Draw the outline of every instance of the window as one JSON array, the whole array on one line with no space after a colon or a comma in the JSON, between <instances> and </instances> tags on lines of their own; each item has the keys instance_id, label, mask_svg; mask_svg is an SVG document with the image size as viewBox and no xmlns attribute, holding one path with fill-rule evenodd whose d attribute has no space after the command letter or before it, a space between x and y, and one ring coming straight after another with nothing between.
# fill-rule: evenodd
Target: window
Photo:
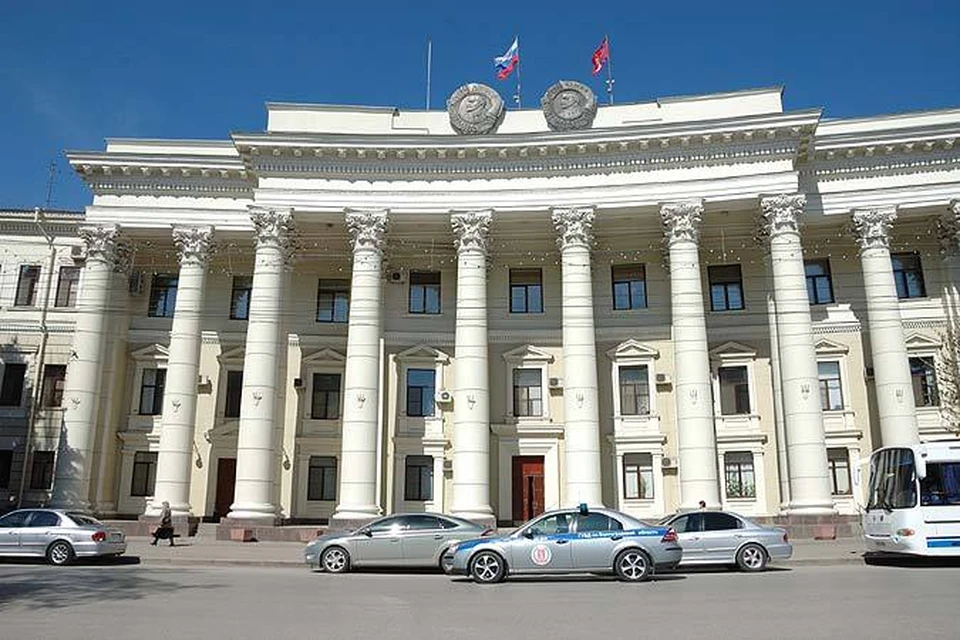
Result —
<instances>
[{"instance_id":1,"label":"window","mask_svg":"<svg viewBox=\"0 0 960 640\"><path fill-rule=\"evenodd\" d=\"M702 518L704 531L718 531L731 530L743 528L741 521L734 516L726 513L718 512L705 512L701 514Z\"/></svg>"},{"instance_id":2,"label":"window","mask_svg":"<svg viewBox=\"0 0 960 640\"><path fill-rule=\"evenodd\" d=\"M405 530L410 531L423 531L440 530L445 528L444 524L447 523L436 516L426 515L411 515L402 516L401 522Z\"/></svg>"},{"instance_id":3,"label":"window","mask_svg":"<svg viewBox=\"0 0 960 640\"><path fill-rule=\"evenodd\" d=\"M724 455L724 461L726 484L726 498L756 498L755 487L753 454L749 452L731 452Z\"/></svg>"},{"instance_id":4,"label":"window","mask_svg":"<svg viewBox=\"0 0 960 640\"><path fill-rule=\"evenodd\" d=\"M595 513L581 514L577 515L577 533L594 532L619 531L623 529L622 523L615 519L604 514Z\"/></svg>"},{"instance_id":5,"label":"window","mask_svg":"<svg viewBox=\"0 0 960 640\"><path fill-rule=\"evenodd\" d=\"M702 530L703 524L703 513L692 513L690 514L682 515L669 522L668 525L676 530L677 533L698 532Z\"/></svg>"},{"instance_id":6,"label":"window","mask_svg":"<svg viewBox=\"0 0 960 640\"><path fill-rule=\"evenodd\" d=\"M822 410L825 411L831 411L842 410L844 406L842 392L840 372L840 363L836 361L829 361L827 362L818 362L818 370L819 386Z\"/></svg>"},{"instance_id":7,"label":"window","mask_svg":"<svg viewBox=\"0 0 960 640\"><path fill-rule=\"evenodd\" d=\"M25 526L27 517L32 512L26 511L17 511L0 518L0 528L17 528Z\"/></svg>"},{"instance_id":8,"label":"window","mask_svg":"<svg viewBox=\"0 0 960 640\"><path fill-rule=\"evenodd\" d=\"M613 306L615 310L641 309L647 307L645 273L645 264L629 264L625 265L612 265Z\"/></svg>"},{"instance_id":9,"label":"window","mask_svg":"<svg viewBox=\"0 0 960 640\"><path fill-rule=\"evenodd\" d=\"M570 532L570 525L574 517L575 513L560 513L544 517L532 523L528 530L535 536L565 534Z\"/></svg>"},{"instance_id":10,"label":"window","mask_svg":"<svg viewBox=\"0 0 960 640\"><path fill-rule=\"evenodd\" d=\"M0 450L0 489L5 489L9 488L10 479L12 470L12 466L13 450Z\"/></svg>"},{"instance_id":11,"label":"window","mask_svg":"<svg viewBox=\"0 0 960 640\"><path fill-rule=\"evenodd\" d=\"M435 392L435 371L431 369L408 369L406 388L407 397L406 408L406 415L412 417L432 417L435 412L434 404Z\"/></svg>"},{"instance_id":12,"label":"window","mask_svg":"<svg viewBox=\"0 0 960 640\"><path fill-rule=\"evenodd\" d=\"M154 493L158 453L139 451L134 454L133 468L130 495L134 497L141 497L152 496Z\"/></svg>"},{"instance_id":13,"label":"window","mask_svg":"<svg viewBox=\"0 0 960 640\"><path fill-rule=\"evenodd\" d=\"M916 480L914 456L912 449L892 448L875 453L871 460L870 485L867 509L901 509L915 507L917 502Z\"/></svg>"},{"instance_id":14,"label":"window","mask_svg":"<svg viewBox=\"0 0 960 640\"><path fill-rule=\"evenodd\" d=\"M833 495L849 495L852 493L851 488L851 479L848 449L844 448L828 448L827 453L828 465L831 481L831 490Z\"/></svg>"},{"instance_id":15,"label":"window","mask_svg":"<svg viewBox=\"0 0 960 640\"><path fill-rule=\"evenodd\" d=\"M348 323L350 281L343 279L320 279L318 285L317 308L317 322L334 323Z\"/></svg>"},{"instance_id":16,"label":"window","mask_svg":"<svg viewBox=\"0 0 960 640\"><path fill-rule=\"evenodd\" d=\"M926 407L939 406L939 400L935 369L934 356L909 357L909 365L913 386L915 405L919 407Z\"/></svg>"},{"instance_id":17,"label":"window","mask_svg":"<svg viewBox=\"0 0 960 640\"><path fill-rule=\"evenodd\" d=\"M921 506L960 506L960 462L953 461L939 462L928 462L925 478L920 479L920 488Z\"/></svg>"},{"instance_id":18,"label":"window","mask_svg":"<svg viewBox=\"0 0 960 640\"><path fill-rule=\"evenodd\" d=\"M67 365L44 365L44 371L42 385L41 406L45 408L51 408L60 407L62 404Z\"/></svg>"},{"instance_id":19,"label":"window","mask_svg":"<svg viewBox=\"0 0 960 640\"><path fill-rule=\"evenodd\" d=\"M60 525L61 519L58 514L48 511L33 511L32 516L29 521L28 527L35 528L56 527Z\"/></svg>"},{"instance_id":20,"label":"window","mask_svg":"<svg viewBox=\"0 0 960 640\"><path fill-rule=\"evenodd\" d=\"M832 286L832 279L830 269L829 260L809 260L804 262L808 296L810 305L825 304L829 304L834 302Z\"/></svg>"},{"instance_id":21,"label":"window","mask_svg":"<svg viewBox=\"0 0 960 640\"><path fill-rule=\"evenodd\" d=\"M78 293L80 273L80 268L73 266L62 266L60 269L55 302L55 307L75 307Z\"/></svg>"},{"instance_id":22,"label":"window","mask_svg":"<svg viewBox=\"0 0 960 640\"><path fill-rule=\"evenodd\" d=\"M542 288L542 269L510 269L509 275L510 283L510 312L522 314L543 312Z\"/></svg>"},{"instance_id":23,"label":"window","mask_svg":"<svg viewBox=\"0 0 960 640\"><path fill-rule=\"evenodd\" d=\"M648 368L645 364L637 366L623 366L619 368L620 404L621 415L648 415L650 411L650 396Z\"/></svg>"},{"instance_id":24,"label":"window","mask_svg":"<svg viewBox=\"0 0 960 640\"><path fill-rule=\"evenodd\" d=\"M623 487L625 499L650 499L654 498L652 455L648 453L631 453L623 455Z\"/></svg>"},{"instance_id":25,"label":"window","mask_svg":"<svg viewBox=\"0 0 960 640\"><path fill-rule=\"evenodd\" d=\"M226 393L224 415L225 418L239 418L241 410L241 403L243 383L243 371L234 371L226 371Z\"/></svg>"},{"instance_id":26,"label":"window","mask_svg":"<svg viewBox=\"0 0 960 640\"><path fill-rule=\"evenodd\" d=\"M30 482L29 486L31 490L48 490L52 484L54 469L54 452L50 451L34 451L32 459L32 464Z\"/></svg>"},{"instance_id":27,"label":"window","mask_svg":"<svg viewBox=\"0 0 960 640\"><path fill-rule=\"evenodd\" d=\"M711 296L711 311L741 310L744 308L741 272L740 265L728 265L726 266L712 266L708 268L708 274Z\"/></svg>"},{"instance_id":28,"label":"window","mask_svg":"<svg viewBox=\"0 0 960 640\"><path fill-rule=\"evenodd\" d=\"M139 415L161 415L166 373L165 369L150 368L143 370L140 398Z\"/></svg>"},{"instance_id":29,"label":"window","mask_svg":"<svg viewBox=\"0 0 960 640\"><path fill-rule=\"evenodd\" d=\"M429 501L433 499L433 458L429 456L414 455L405 457L405 473L404 500L411 501Z\"/></svg>"},{"instance_id":30,"label":"window","mask_svg":"<svg viewBox=\"0 0 960 640\"><path fill-rule=\"evenodd\" d=\"M253 278L249 276L233 276L230 311L230 319L237 320L245 320L249 319L249 313L252 289Z\"/></svg>"},{"instance_id":31,"label":"window","mask_svg":"<svg viewBox=\"0 0 960 640\"><path fill-rule=\"evenodd\" d=\"M408 309L411 314L439 314L441 310L441 272L426 272L412 271L410 275L409 294L409 304Z\"/></svg>"},{"instance_id":32,"label":"window","mask_svg":"<svg viewBox=\"0 0 960 640\"><path fill-rule=\"evenodd\" d=\"M337 475L337 459L332 456L311 456L309 460L307 501L336 501Z\"/></svg>"},{"instance_id":33,"label":"window","mask_svg":"<svg viewBox=\"0 0 960 640\"><path fill-rule=\"evenodd\" d=\"M891 259L898 298L903 299L926 297L921 261L918 253L899 253L891 255Z\"/></svg>"},{"instance_id":34,"label":"window","mask_svg":"<svg viewBox=\"0 0 960 640\"><path fill-rule=\"evenodd\" d=\"M20 407L22 403L22 399L27 365L23 363L7 363L2 366L2 384L0 384L0 406L11 407Z\"/></svg>"},{"instance_id":35,"label":"window","mask_svg":"<svg viewBox=\"0 0 960 640\"><path fill-rule=\"evenodd\" d=\"M513 415L519 417L542 416L542 383L541 370L532 368L515 368L513 372Z\"/></svg>"},{"instance_id":36,"label":"window","mask_svg":"<svg viewBox=\"0 0 960 640\"><path fill-rule=\"evenodd\" d=\"M148 316L153 317L172 318L174 313L178 284L178 276L172 275L167 275L157 274L153 276L151 288Z\"/></svg>"},{"instance_id":37,"label":"window","mask_svg":"<svg viewBox=\"0 0 960 640\"><path fill-rule=\"evenodd\" d=\"M339 420L341 375L326 373L314 373L312 380L312 392L311 419L326 420Z\"/></svg>"},{"instance_id":38,"label":"window","mask_svg":"<svg viewBox=\"0 0 960 640\"><path fill-rule=\"evenodd\" d=\"M719 368L718 373L720 389L721 415L738 415L749 414L751 410L750 405L748 371L746 366L727 366Z\"/></svg>"},{"instance_id":39,"label":"window","mask_svg":"<svg viewBox=\"0 0 960 640\"><path fill-rule=\"evenodd\" d=\"M40 273L40 267L37 265L21 265L20 267L14 306L33 306L35 301L35 295Z\"/></svg>"},{"instance_id":40,"label":"window","mask_svg":"<svg viewBox=\"0 0 960 640\"><path fill-rule=\"evenodd\" d=\"M404 516L391 516L371 523L366 529L373 534L386 533L395 533L405 529L406 525Z\"/></svg>"}]
</instances>

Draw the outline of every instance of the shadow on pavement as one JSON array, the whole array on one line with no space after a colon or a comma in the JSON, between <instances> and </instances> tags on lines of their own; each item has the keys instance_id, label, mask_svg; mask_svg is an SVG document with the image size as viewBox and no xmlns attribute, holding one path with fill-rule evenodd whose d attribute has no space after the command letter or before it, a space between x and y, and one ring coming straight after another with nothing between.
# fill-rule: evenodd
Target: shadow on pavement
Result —
<instances>
[{"instance_id":1,"label":"shadow on pavement","mask_svg":"<svg viewBox=\"0 0 960 640\"><path fill-rule=\"evenodd\" d=\"M515 585L549 583L571 583L592 582L609 583L629 585L633 584L640 585L648 583L667 582L682 580L687 580L686 576L673 573L660 573L653 576L648 580L640 583L632 583L620 580L614 575L548 575L532 576L526 575L510 577L501 584L511 584ZM451 582L465 584L475 584L471 578L462 576L452 578Z\"/></svg>"},{"instance_id":2,"label":"shadow on pavement","mask_svg":"<svg viewBox=\"0 0 960 640\"><path fill-rule=\"evenodd\" d=\"M864 553L863 560L866 565L912 568L956 568L960 567L960 558L956 557L950 558L936 558L918 557L906 555Z\"/></svg>"},{"instance_id":3,"label":"shadow on pavement","mask_svg":"<svg viewBox=\"0 0 960 640\"><path fill-rule=\"evenodd\" d=\"M748 575L752 572L744 572L733 566L729 567L721 565L712 565L710 566L696 566L682 567L669 571L670 574L712 574L741 573ZM763 571L754 573L770 573L789 572L794 570L792 568L779 565L769 565Z\"/></svg>"}]
</instances>

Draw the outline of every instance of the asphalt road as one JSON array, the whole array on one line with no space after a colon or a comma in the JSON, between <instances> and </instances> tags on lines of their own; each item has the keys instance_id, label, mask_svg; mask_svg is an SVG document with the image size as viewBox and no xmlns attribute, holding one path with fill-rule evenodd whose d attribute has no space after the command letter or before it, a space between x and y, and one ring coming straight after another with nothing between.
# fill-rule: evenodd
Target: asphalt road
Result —
<instances>
[{"instance_id":1,"label":"asphalt road","mask_svg":"<svg viewBox=\"0 0 960 640\"><path fill-rule=\"evenodd\" d=\"M520 579L487 588L435 574L368 573L339 576L287 568L151 568L134 565L99 565L58 568L26 564L0 564L0 638L26 640L36 638L134 639L138 640L204 638L254 639L290 638L404 638L457 640L510 638L564 640L571 638L595 640L660 636L712 640L843 638L957 638L960 618L957 602L960 567L871 567L858 565L781 569L753 576L724 571L664 575L646 584L623 584L611 579L583 578Z\"/></svg>"}]
</instances>

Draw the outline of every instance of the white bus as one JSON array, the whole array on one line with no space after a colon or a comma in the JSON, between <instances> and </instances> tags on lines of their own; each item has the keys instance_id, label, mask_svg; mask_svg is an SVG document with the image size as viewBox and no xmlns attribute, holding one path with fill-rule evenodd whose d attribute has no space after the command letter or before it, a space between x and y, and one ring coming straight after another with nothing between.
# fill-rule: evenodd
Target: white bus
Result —
<instances>
[{"instance_id":1,"label":"white bus","mask_svg":"<svg viewBox=\"0 0 960 640\"><path fill-rule=\"evenodd\" d=\"M871 552L941 557L946 556L960 556L960 442L939 442L880 448L872 454L870 461L869 495L863 518L863 530L867 550Z\"/></svg>"}]
</instances>

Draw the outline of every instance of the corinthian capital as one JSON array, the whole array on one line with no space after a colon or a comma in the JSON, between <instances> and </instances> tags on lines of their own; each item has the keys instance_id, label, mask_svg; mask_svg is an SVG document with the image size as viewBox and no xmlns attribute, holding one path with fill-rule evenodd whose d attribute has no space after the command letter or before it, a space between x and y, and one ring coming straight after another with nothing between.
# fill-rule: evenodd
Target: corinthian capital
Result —
<instances>
[{"instance_id":1,"label":"corinthian capital","mask_svg":"<svg viewBox=\"0 0 960 640\"><path fill-rule=\"evenodd\" d=\"M953 200L950 204L949 210L943 214L938 222L938 228L942 249L945 254L957 255L960 254L960 200Z\"/></svg>"},{"instance_id":2,"label":"corinthian capital","mask_svg":"<svg viewBox=\"0 0 960 640\"><path fill-rule=\"evenodd\" d=\"M129 242L118 240L115 244L113 270L115 273L129 275L132 269L133 263L133 250Z\"/></svg>"},{"instance_id":3,"label":"corinthian capital","mask_svg":"<svg viewBox=\"0 0 960 640\"><path fill-rule=\"evenodd\" d=\"M175 226L172 231L173 239L178 251L180 264L190 263L204 266L207 262L213 246L213 226Z\"/></svg>"},{"instance_id":4,"label":"corinthian capital","mask_svg":"<svg viewBox=\"0 0 960 640\"><path fill-rule=\"evenodd\" d=\"M772 237L785 233L798 233L800 220L806 200L805 196L801 194L781 194L760 199L762 213L765 223L767 236Z\"/></svg>"},{"instance_id":5,"label":"corinthian capital","mask_svg":"<svg viewBox=\"0 0 960 640\"><path fill-rule=\"evenodd\" d=\"M456 243L458 252L474 249L486 254L488 249L489 239L489 228L493 213L489 210L451 213L451 224L457 236Z\"/></svg>"},{"instance_id":6,"label":"corinthian capital","mask_svg":"<svg viewBox=\"0 0 960 640\"><path fill-rule=\"evenodd\" d=\"M346 223L349 231L353 237L354 243L353 251L357 252L365 249L374 251L378 253L382 253L387 223L387 210L373 210L371 211L348 211L346 215Z\"/></svg>"},{"instance_id":7,"label":"corinthian capital","mask_svg":"<svg viewBox=\"0 0 960 640\"><path fill-rule=\"evenodd\" d=\"M255 206L249 208L249 215L254 226L257 246L264 245L276 245L287 252L292 245L295 228L291 209L275 209Z\"/></svg>"},{"instance_id":8,"label":"corinthian capital","mask_svg":"<svg viewBox=\"0 0 960 640\"><path fill-rule=\"evenodd\" d=\"M94 226L82 227L78 230L78 234L84 243L86 261L98 261L113 265L116 257L116 247L120 229L115 225Z\"/></svg>"},{"instance_id":9,"label":"corinthian capital","mask_svg":"<svg viewBox=\"0 0 960 640\"><path fill-rule=\"evenodd\" d=\"M896 207L877 207L879 208L860 209L854 210L852 216L852 223L855 240L859 243L861 251L873 248L889 248L890 240L890 229L897 216Z\"/></svg>"},{"instance_id":10,"label":"corinthian capital","mask_svg":"<svg viewBox=\"0 0 960 640\"><path fill-rule=\"evenodd\" d=\"M591 207L579 207L575 208L555 208L552 212L552 220L559 235L557 243L561 250L573 246L583 246L590 248L593 243L593 235L592 230L595 217L595 209Z\"/></svg>"},{"instance_id":11,"label":"corinthian capital","mask_svg":"<svg viewBox=\"0 0 960 640\"><path fill-rule=\"evenodd\" d=\"M665 236L668 245L676 241L691 241L695 243L699 241L699 229L703 212L703 200L689 200L678 202L661 204L661 216L664 228Z\"/></svg>"}]
</instances>

